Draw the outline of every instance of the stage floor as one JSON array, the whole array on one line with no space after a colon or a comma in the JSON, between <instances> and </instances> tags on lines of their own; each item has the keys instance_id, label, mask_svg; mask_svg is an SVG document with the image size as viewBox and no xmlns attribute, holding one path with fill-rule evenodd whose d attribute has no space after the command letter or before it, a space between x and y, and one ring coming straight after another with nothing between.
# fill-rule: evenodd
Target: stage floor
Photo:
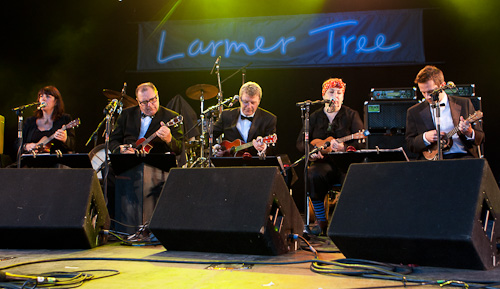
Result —
<instances>
[{"instance_id":1,"label":"stage floor","mask_svg":"<svg viewBox=\"0 0 500 289\"><path fill-rule=\"evenodd\" d=\"M330 275L316 273L310 269L311 263L315 256L312 252L303 249L278 256L265 256L173 251L166 251L163 246L134 246L122 245L118 242L110 242L106 245L86 250L54 250L0 249L0 271L16 274L39 275L43 273L59 271L70 272L89 270L118 270L120 274L105 278L85 281L83 288L302 288L380 288L403 287L403 281L393 281L354 276ZM449 269L445 268L417 267L413 273L406 275L406 280L422 280L421 282L440 280L451 280L500 282L500 268L484 271ZM336 248L327 237L315 238L309 241L318 251L319 260L330 261L343 258L342 253L331 253ZM423 285L418 283L408 282L414 288L443 288L437 285ZM250 263L263 262L274 264L257 264L246 268L234 263L241 261ZM14 267L9 266L26 262L43 261L38 263ZM231 265L210 266L219 261L227 262ZM96 276L108 273L91 272Z\"/></svg>"}]
</instances>

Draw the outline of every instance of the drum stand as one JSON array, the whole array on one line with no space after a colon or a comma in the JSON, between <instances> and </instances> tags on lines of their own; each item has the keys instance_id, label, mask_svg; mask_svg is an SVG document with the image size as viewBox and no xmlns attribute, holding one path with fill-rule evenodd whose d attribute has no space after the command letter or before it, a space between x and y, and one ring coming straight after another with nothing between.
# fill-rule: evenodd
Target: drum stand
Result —
<instances>
[{"instance_id":1,"label":"drum stand","mask_svg":"<svg viewBox=\"0 0 500 289\"><path fill-rule=\"evenodd\" d=\"M204 113L203 114L204 108L204 92L202 89L200 99L200 108L201 112L200 119L201 127L202 131L200 137L200 155L196 161L190 166L193 167L200 166L205 168L207 160L204 156L205 145L205 141L206 127Z\"/></svg>"}]
</instances>

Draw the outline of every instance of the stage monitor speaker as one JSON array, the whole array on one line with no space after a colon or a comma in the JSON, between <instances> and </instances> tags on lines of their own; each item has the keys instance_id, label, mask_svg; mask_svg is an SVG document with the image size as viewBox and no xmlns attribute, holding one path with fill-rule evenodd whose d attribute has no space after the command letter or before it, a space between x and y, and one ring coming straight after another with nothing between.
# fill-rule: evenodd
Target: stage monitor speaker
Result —
<instances>
[{"instance_id":1,"label":"stage monitor speaker","mask_svg":"<svg viewBox=\"0 0 500 289\"><path fill-rule=\"evenodd\" d=\"M413 264L429 266L474 269L488 269L496 266L500 263L498 218L500 213L500 192L486 159L463 159L459 160L425 161L382 163L352 164L348 171L338 203L331 220L328 235L346 257L394 263Z\"/></svg>"},{"instance_id":2,"label":"stage monitor speaker","mask_svg":"<svg viewBox=\"0 0 500 289\"><path fill-rule=\"evenodd\" d=\"M301 216L277 167L222 167L214 168L172 169L167 179L151 220L150 229L167 250L195 251L261 255L278 255L296 249L297 242L288 237L292 234L302 234L304 226Z\"/></svg>"},{"instance_id":3,"label":"stage monitor speaker","mask_svg":"<svg viewBox=\"0 0 500 289\"><path fill-rule=\"evenodd\" d=\"M1 169L0 173L2 201L0 203L0 230L2 234L0 241L0 248L72 249L81 248L91 248L105 243L108 238L101 234L102 229L109 229L110 221L103 194L95 173L94 169L70 169L25 168L21 169Z\"/></svg>"}]
</instances>

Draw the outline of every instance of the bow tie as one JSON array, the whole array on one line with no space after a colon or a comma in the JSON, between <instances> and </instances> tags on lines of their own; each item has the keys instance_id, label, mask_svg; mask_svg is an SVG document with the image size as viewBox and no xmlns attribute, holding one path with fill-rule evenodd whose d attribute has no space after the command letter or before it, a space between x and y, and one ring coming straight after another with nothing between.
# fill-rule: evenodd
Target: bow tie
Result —
<instances>
[{"instance_id":1,"label":"bow tie","mask_svg":"<svg viewBox=\"0 0 500 289\"><path fill-rule=\"evenodd\" d=\"M146 118L147 117L154 118L154 114L153 116L149 116L141 112L141 118Z\"/></svg>"},{"instance_id":2,"label":"bow tie","mask_svg":"<svg viewBox=\"0 0 500 289\"><path fill-rule=\"evenodd\" d=\"M251 122L252 122L254 117L249 117L242 115L240 115L240 118L243 120L247 119L248 120Z\"/></svg>"}]
</instances>

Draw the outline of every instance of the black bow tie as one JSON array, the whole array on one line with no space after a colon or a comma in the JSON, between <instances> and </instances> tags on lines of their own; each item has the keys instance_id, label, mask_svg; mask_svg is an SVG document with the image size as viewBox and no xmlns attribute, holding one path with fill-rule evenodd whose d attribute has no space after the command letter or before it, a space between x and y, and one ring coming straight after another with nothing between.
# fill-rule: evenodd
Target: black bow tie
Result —
<instances>
[{"instance_id":1,"label":"black bow tie","mask_svg":"<svg viewBox=\"0 0 500 289\"><path fill-rule=\"evenodd\" d=\"M242 115L240 115L240 118L243 120L247 119L248 120L252 122L254 117L249 117Z\"/></svg>"},{"instance_id":2,"label":"black bow tie","mask_svg":"<svg viewBox=\"0 0 500 289\"><path fill-rule=\"evenodd\" d=\"M147 117L154 118L154 114L153 116L149 116L141 112L141 118L146 118Z\"/></svg>"}]
</instances>

